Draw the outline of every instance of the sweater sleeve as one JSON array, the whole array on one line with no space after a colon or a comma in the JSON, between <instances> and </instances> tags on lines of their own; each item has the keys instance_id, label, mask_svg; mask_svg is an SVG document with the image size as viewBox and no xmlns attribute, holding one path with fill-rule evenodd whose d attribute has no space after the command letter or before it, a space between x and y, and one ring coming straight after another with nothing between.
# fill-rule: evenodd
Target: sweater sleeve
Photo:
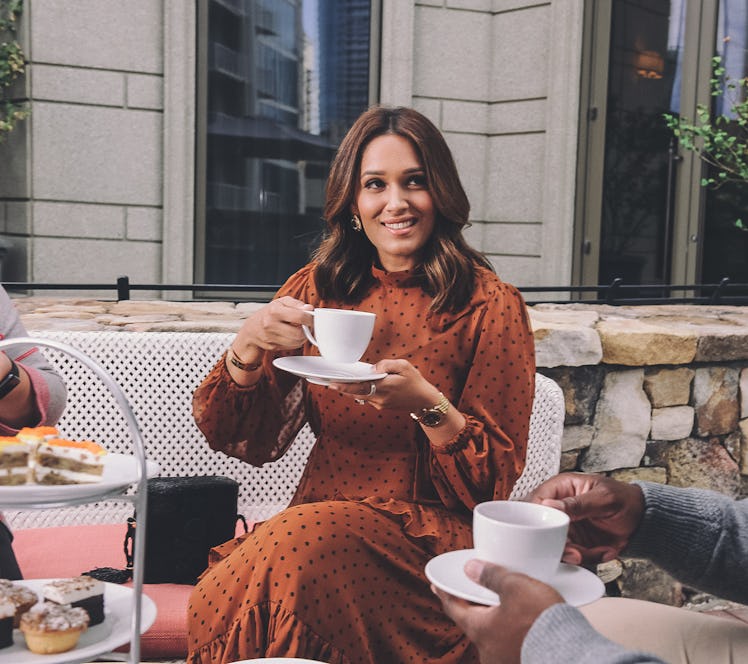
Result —
<instances>
[{"instance_id":1,"label":"sweater sleeve","mask_svg":"<svg viewBox=\"0 0 748 664\"><path fill-rule=\"evenodd\" d=\"M596 631L579 611L567 604L559 603L548 608L537 619L525 637L521 653L521 664L555 664L559 662L573 662L577 664L665 664L661 660L653 655L629 650L609 640Z\"/></svg>"},{"instance_id":2,"label":"sweater sleeve","mask_svg":"<svg viewBox=\"0 0 748 664\"><path fill-rule=\"evenodd\" d=\"M653 483L637 482L644 494L645 512L641 524L623 555L645 557L662 567L681 581L726 599L743 603L748 601L748 500L736 500L716 492L698 489L686 489Z\"/></svg>"},{"instance_id":3,"label":"sweater sleeve","mask_svg":"<svg viewBox=\"0 0 748 664\"><path fill-rule=\"evenodd\" d=\"M19 345L7 349L7 354L25 369L30 379L39 418L38 422L29 422L27 426L52 425L57 423L65 408L67 397L67 390L62 378L48 362L37 346ZM4 289L0 288L0 338L7 339L27 336L27 332L21 321L17 311ZM18 431L0 422L0 435L14 435Z\"/></svg>"}]
</instances>

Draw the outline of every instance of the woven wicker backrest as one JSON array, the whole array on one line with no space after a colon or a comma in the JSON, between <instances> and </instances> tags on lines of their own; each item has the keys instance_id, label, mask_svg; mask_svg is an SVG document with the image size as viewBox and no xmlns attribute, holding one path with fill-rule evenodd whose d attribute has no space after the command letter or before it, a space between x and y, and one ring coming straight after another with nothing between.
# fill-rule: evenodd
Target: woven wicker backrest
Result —
<instances>
[{"instance_id":1,"label":"woven wicker backrest","mask_svg":"<svg viewBox=\"0 0 748 664\"><path fill-rule=\"evenodd\" d=\"M287 505L294 493L315 438L307 426L303 429L290 449L279 461L257 468L210 449L192 417L191 401L194 390L233 339L232 333L168 332L50 331L34 335L65 343L79 349L105 369L124 391L140 427L147 457L159 463L162 476L225 475L240 483L239 511L250 520L266 519ZM68 407L59 424L60 431L69 438L95 440L105 445L110 452L132 453L132 438L119 407L106 387L92 371L76 359L55 349L44 348L44 352L64 377L69 391ZM563 399L560 388L551 380L538 374L527 467L512 496L520 497L544 479L558 472L563 421ZM76 523L122 522L132 511L131 504L120 501L107 502L52 510L7 511L6 515L14 529Z\"/></svg>"},{"instance_id":2,"label":"woven wicker backrest","mask_svg":"<svg viewBox=\"0 0 748 664\"><path fill-rule=\"evenodd\" d=\"M531 417L525 470L513 488L510 499L522 499L541 483L559 473L561 453L561 443L564 429L565 405L563 392L556 382L538 373L536 377L535 391Z\"/></svg>"}]
</instances>

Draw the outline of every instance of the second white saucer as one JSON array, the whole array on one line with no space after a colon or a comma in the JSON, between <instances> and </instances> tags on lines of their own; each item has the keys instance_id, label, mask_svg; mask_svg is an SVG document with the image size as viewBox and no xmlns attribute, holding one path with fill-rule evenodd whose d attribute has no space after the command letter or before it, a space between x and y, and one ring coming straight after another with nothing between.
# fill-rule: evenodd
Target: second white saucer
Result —
<instances>
[{"instance_id":1,"label":"second white saucer","mask_svg":"<svg viewBox=\"0 0 748 664\"><path fill-rule=\"evenodd\" d=\"M468 578L463 571L464 564L469 560L477 557L474 548L447 552L438 556L429 561L425 568L426 577L436 587L452 595L475 603L493 606L500 604L498 595ZM605 589L604 585L597 575L582 567L560 563L557 574L549 584L557 590L569 605L580 606L591 602L603 596Z\"/></svg>"}]
</instances>

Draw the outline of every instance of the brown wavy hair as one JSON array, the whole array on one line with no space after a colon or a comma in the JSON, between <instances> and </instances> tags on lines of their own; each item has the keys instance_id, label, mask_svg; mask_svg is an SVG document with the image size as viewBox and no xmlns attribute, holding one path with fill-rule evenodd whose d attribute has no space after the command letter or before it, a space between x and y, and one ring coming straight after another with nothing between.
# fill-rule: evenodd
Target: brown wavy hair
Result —
<instances>
[{"instance_id":1,"label":"brown wavy hair","mask_svg":"<svg viewBox=\"0 0 748 664\"><path fill-rule=\"evenodd\" d=\"M328 230L313 257L316 262L315 281L318 291L323 298L352 302L360 301L373 283L370 267L377 258L376 250L363 232L356 231L351 227L352 206L356 196L362 156L366 147L374 138L386 134L395 134L406 138L414 147L424 168L428 187L436 210L434 230L423 250L422 260L415 272L424 290L433 298L430 310L434 312L455 311L466 306L473 290L476 265L494 269L485 256L468 245L462 233L468 222L470 205L460 181L452 155L441 133L430 120L411 108L374 106L363 113L355 122L342 141L333 161L327 183L324 216Z\"/></svg>"}]
</instances>

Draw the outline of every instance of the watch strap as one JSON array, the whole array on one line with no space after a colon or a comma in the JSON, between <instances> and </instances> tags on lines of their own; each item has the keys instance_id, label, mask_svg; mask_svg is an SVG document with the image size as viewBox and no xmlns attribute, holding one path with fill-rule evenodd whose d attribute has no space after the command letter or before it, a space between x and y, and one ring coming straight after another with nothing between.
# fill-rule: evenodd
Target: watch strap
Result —
<instances>
[{"instance_id":1,"label":"watch strap","mask_svg":"<svg viewBox=\"0 0 748 664\"><path fill-rule=\"evenodd\" d=\"M11 359L11 366L9 371L1 381L0 379L0 399L4 398L8 394L20 384L20 375L18 367L15 362Z\"/></svg>"},{"instance_id":2,"label":"watch strap","mask_svg":"<svg viewBox=\"0 0 748 664\"><path fill-rule=\"evenodd\" d=\"M430 408L424 408L419 413L411 412L410 416L421 425L430 427L437 426L442 422L451 404L444 394L440 392L440 399L435 405Z\"/></svg>"}]
</instances>

